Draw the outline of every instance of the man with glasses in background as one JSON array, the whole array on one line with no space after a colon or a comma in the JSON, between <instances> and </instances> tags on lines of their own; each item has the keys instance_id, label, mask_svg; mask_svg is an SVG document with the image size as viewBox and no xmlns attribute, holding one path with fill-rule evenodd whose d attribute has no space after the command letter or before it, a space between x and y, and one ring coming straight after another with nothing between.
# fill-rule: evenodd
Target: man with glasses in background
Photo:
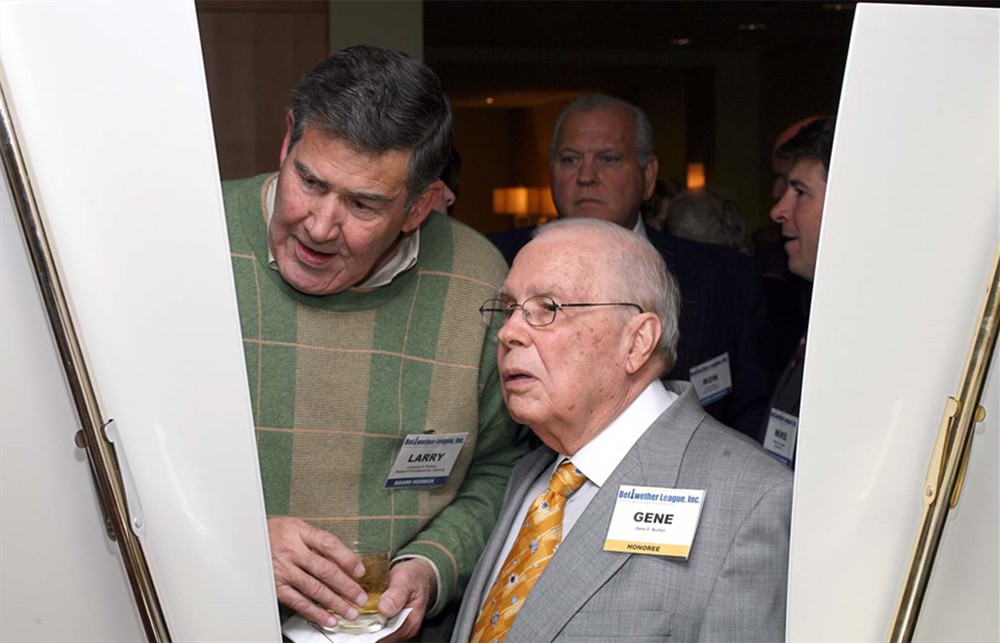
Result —
<instances>
[{"instance_id":1,"label":"man with glasses in background","mask_svg":"<svg viewBox=\"0 0 1000 643\"><path fill-rule=\"evenodd\" d=\"M677 356L679 292L659 253L646 239L610 222L584 218L558 221L542 227L517 256L498 296L480 307L485 323L499 330L498 364L504 400L514 420L529 427L545 445L524 457L513 470L499 520L468 585L452 642L585 640L660 639L669 635L672 641L783 641L792 482L790 472L757 444L706 415L690 382L661 382Z\"/></svg>"}]
</instances>

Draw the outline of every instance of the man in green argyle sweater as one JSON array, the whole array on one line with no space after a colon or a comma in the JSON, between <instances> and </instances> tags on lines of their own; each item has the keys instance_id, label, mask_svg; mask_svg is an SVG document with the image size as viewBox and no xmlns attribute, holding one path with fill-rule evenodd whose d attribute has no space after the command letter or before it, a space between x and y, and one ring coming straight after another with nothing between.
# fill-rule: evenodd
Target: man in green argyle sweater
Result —
<instances>
[{"instance_id":1,"label":"man in green argyle sweater","mask_svg":"<svg viewBox=\"0 0 1000 643\"><path fill-rule=\"evenodd\" d=\"M496 336L479 322L478 305L493 296L507 271L503 257L478 233L430 209L442 188L439 176L451 150L452 111L436 77L427 67L403 55L374 47L353 47L336 53L304 76L293 94L278 173L225 183L224 196L262 476L278 601L311 621L332 627L339 615L352 620L366 597L356 581L363 569L348 544L359 540L389 549L395 555L388 588L379 601L379 611L389 617L408 607L413 609L394 639L416 636L426 618L439 616L461 593L494 524L510 469L523 452L502 402L496 367ZM455 436L454 465L429 487L390 472L407 436Z\"/></svg>"}]
</instances>

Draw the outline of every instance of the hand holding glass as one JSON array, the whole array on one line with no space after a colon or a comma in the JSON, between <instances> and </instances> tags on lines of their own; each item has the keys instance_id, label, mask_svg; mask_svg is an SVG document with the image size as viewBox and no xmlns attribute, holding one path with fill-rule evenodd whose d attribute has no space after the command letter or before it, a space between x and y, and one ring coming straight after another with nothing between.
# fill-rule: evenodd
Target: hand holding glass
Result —
<instances>
[{"instance_id":1,"label":"hand holding glass","mask_svg":"<svg viewBox=\"0 0 1000 643\"><path fill-rule=\"evenodd\" d=\"M352 549L359 557L365 570L363 575L357 581L367 595L366 604L357 606L359 613L358 619L348 620L340 615L336 615L339 624L332 628L323 628L331 632L356 634L376 632L384 628L386 623L386 617L378 611L379 599L388 586L390 556L388 550L376 551L366 548L364 544L356 542L352 544Z\"/></svg>"}]
</instances>

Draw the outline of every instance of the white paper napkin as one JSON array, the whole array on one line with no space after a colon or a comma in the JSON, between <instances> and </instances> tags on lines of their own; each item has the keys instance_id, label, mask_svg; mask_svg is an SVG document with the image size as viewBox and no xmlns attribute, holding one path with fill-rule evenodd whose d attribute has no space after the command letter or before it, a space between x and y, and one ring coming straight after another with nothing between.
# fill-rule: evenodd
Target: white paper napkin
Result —
<instances>
[{"instance_id":1,"label":"white paper napkin","mask_svg":"<svg viewBox=\"0 0 1000 643\"><path fill-rule=\"evenodd\" d=\"M402 625L412 608L407 608L388 620L385 628L377 632L352 634L328 632L311 623L297 616L291 617L282 627L283 634L295 643L374 643L396 631Z\"/></svg>"}]
</instances>

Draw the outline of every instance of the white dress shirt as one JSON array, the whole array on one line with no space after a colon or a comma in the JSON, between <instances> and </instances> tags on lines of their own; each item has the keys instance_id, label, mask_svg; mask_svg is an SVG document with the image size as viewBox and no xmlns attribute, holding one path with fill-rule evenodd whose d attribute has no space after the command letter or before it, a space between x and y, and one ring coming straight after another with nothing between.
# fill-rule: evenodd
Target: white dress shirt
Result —
<instances>
[{"instance_id":1,"label":"white dress shirt","mask_svg":"<svg viewBox=\"0 0 1000 643\"><path fill-rule=\"evenodd\" d=\"M641 213L637 219L637 222L632 231L645 239L648 239L648 237Z\"/></svg>"},{"instance_id":2,"label":"white dress shirt","mask_svg":"<svg viewBox=\"0 0 1000 643\"><path fill-rule=\"evenodd\" d=\"M670 405L679 396L666 389L658 379L648 385L638 398L602 431L570 457L560 454L551 465L540 473L526 494L519 511L517 520L513 522L502 549L494 565L489 588L493 585L519 532L525 517L531 505L538 496L547 490L551 478L558 466L565 460L571 461L587 478L582 487L568 498L564 510L562 533L564 539L597 493L635 444L651 425Z\"/></svg>"}]
</instances>

